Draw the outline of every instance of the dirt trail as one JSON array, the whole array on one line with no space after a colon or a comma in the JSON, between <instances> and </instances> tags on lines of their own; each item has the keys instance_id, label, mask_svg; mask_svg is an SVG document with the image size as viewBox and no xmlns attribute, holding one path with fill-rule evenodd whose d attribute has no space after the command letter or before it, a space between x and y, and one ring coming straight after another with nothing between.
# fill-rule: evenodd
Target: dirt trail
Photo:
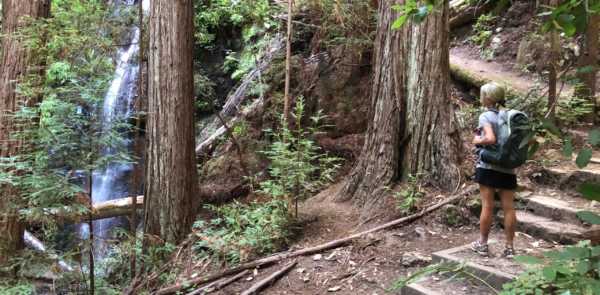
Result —
<instances>
[{"instance_id":1,"label":"dirt trail","mask_svg":"<svg viewBox=\"0 0 600 295\"><path fill-rule=\"evenodd\" d=\"M546 92L547 87L547 83L532 75L516 71L507 65L493 61L486 61L482 60L468 52L468 49L459 47L450 49L450 63L452 67L456 67L462 71L468 71L470 75L478 76L481 80L490 81L495 81L507 85L519 94L526 95L532 89L540 85L542 86L542 92ZM564 85L560 96L570 96L574 89L569 85ZM561 86L559 82L558 87L560 91Z\"/></svg>"}]
</instances>

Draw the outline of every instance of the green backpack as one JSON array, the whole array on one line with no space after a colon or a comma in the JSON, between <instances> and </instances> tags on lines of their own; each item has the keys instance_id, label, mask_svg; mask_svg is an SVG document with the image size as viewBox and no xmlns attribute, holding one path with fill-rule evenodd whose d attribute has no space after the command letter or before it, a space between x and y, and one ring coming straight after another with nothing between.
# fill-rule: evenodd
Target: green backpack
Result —
<instances>
[{"instance_id":1,"label":"green backpack","mask_svg":"<svg viewBox=\"0 0 600 295\"><path fill-rule=\"evenodd\" d=\"M523 112L515 110L498 111L498 125L496 131L497 144L485 146L481 151L480 156L482 161L487 163L496 165L504 168L511 169L517 168L526 162L528 155L528 146L526 140L530 134L531 128L528 116Z\"/></svg>"}]
</instances>

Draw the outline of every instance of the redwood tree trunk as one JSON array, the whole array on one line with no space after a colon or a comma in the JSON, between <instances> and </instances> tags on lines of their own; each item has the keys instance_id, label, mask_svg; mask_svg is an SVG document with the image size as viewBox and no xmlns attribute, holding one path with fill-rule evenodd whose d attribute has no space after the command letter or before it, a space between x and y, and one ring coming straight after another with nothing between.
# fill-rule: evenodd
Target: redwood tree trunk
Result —
<instances>
[{"instance_id":1,"label":"redwood tree trunk","mask_svg":"<svg viewBox=\"0 0 600 295\"><path fill-rule=\"evenodd\" d=\"M145 233L158 236L165 241L175 243L181 241L189 231L193 219L192 202L197 190L197 177L194 147L194 116L192 59L193 55L193 11L192 0L154 0L151 5L149 40L150 44L148 55L149 61L148 68L149 74L147 134L148 138L145 191Z\"/></svg>"},{"instance_id":2,"label":"redwood tree trunk","mask_svg":"<svg viewBox=\"0 0 600 295\"><path fill-rule=\"evenodd\" d=\"M406 144L404 148L403 171L413 174L422 174L429 177L436 184L446 189L454 189L459 181L460 174L458 164L461 160L461 141L458 128L456 124L454 109L450 100L449 85L450 78L449 61L449 50L448 1L443 1L443 4L439 7L420 24L409 22L403 30L407 31L403 42L409 43L407 52L401 55L408 57L405 62L407 85L406 97L405 101L406 115L404 119Z\"/></svg>"},{"instance_id":3,"label":"redwood tree trunk","mask_svg":"<svg viewBox=\"0 0 600 295\"><path fill-rule=\"evenodd\" d=\"M36 103L36 98L19 96L16 92L16 88L19 81L26 73L32 62L31 55L16 36L15 32L27 23L26 17L37 18L48 17L50 6L49 0L2 0L3 13L2 32L2 53L0 67L0 158L19 156L22 148L22 142L13 139L15 132L19 131L17 122L13 119L13 115L23 105L31 106ZM0 242L0 264L5 263L8 258L23 247L23 227L18 218L18 193L13 186L5 184L0 186L0 231L2 235Z\"/></svg>"},{"instance_id":4,"label":"redwood tree trunk","mask_svg":"<svg viewBox=\"0 0 600 295\"><path fill-rule=\"evenodd\" d=\"M459 181L457 164L460 146L459 134L454 125L454 112L449 99L448 87L449 79L448 2L437 8L424 22L417 24L408 22L399 30L392 30L391 25L399 15L390 8L394 4L405 1L384 0L379 2L379 21L375 43L374 60L374 73L371 97L370 121L361 155L339 196L342 199L352 199L364 208L362 216L366 218L372 211L385 205L384 198L386 188L403 176L400 171L411 174L426 173L432 176L432 180L446 188L451 188Z\"/></svg>"}]
</instances>

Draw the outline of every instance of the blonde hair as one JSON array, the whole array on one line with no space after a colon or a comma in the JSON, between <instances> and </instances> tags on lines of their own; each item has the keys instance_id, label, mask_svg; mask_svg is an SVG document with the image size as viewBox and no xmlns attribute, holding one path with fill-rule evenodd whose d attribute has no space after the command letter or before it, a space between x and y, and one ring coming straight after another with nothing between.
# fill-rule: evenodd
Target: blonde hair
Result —
<instances>
[{"instance_id":1,"label":"blonde hair","mask_svg":"<svg viewBox=\"0 0 600 295\"><path fill-rule=\"evenodd\" d=\"M481 100L486 102L486 104L495 105L499 104L503 104L505 99L505 92L504 87L494 82L485 84L481 87L480 94Z\"/></svg>"}]
</instances>

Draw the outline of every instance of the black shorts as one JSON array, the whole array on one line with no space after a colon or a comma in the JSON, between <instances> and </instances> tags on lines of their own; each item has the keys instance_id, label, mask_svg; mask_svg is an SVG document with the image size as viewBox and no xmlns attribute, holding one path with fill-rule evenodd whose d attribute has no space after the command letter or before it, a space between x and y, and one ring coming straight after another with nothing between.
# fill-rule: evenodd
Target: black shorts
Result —
<instances>
[{"instance_id":1,"label":"black shorts","mask_svg":"<svg viewBox=\"0 0 600 295\"><path fill-rule=\"evenodd\" d=\"M474 179L479 184L498 189L515 190L517 187L517 179L516 175L504 173L493 170L482 168L476 168L476 171Z\"/></svg>"}]
</instances>

